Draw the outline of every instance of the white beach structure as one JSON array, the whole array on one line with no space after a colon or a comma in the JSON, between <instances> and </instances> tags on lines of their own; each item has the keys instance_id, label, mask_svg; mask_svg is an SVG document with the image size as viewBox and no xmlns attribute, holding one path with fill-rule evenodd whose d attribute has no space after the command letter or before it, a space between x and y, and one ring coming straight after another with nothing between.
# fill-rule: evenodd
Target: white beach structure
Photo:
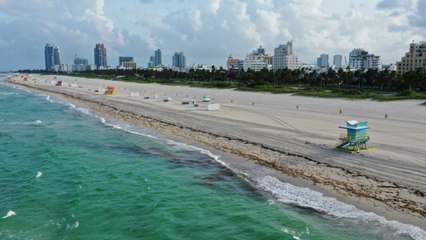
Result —
<instances>
[{"instance_id":1,"label":"white beach structure","mask_svg":"<svg viewBox=\"0 0 426 240\"><path fill-rule=\"evenodd\" d=\"M211 103L210 104L206 104L205 110L208 111L219 110L220 108L220 104L218 103L215 104Z\"/></svg>"},{"instance_id":2,"label":"white beach structure","mask_svg":"<svg viewBox=\"0 0 426 240\"><path fill-rule=\"evenodd\" d=\"M139 97L140 96L139 92L130 92L129 96L132 97Z\"/></svg>"}]
</instances>

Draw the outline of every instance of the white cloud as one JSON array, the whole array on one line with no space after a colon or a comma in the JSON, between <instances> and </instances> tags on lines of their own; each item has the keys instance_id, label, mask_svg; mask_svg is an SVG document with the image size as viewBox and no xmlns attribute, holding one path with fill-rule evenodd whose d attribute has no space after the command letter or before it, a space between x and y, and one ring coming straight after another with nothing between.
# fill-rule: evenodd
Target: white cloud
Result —
<instances>
[{"instance_id":1,"label":"white cloud","mask_svg":"<svg viewBox=\"0 0 426 240\"><path fill-rule=\"evenodd\" d=\"M98 0L94 1L94 7L86 9L85 14L82 19L87 22L87 23L96 27L99 33L112 32L114 28L113 23L110 19L105 16L103 10L104 4L104 0Z\"/></svg>"},{"instance_id":2,"label":"white cloud","mask_svg":"<svg viewBox=\"0 0 426 240\"><path fill-rule=\"evenodd\" d=\"M43 48L45 43L51 42L60 46L64 61L70 63L75 53L92 61L93 48L96 42L104 42L108 47L109 63L117 62L114 58L120 55L134 55L143 66L155 48L162 48L166 64L174 51L182 51L186 53L189 62L201 62L209 64L224 65L228 54L232 53L238 57L243 57L253 49L262 44L270 54L280 44L293 40L295 51L303 62L313 62L319 54L323 53L347 55L352 49L360 47L381 56L384 63L396 61L407 51L408 45L412 40L420 41L426 39L426 20L423 13L426 3L422 0L383 0L379 1L359 0L350 0L337 4L332 0L211 0L207 1L191 0L149 0L97 1L76 0L71 3L58 0L0 0L0 32L0 50L7 59L0 59L0 66L6 69L29 68L43 68ZM21 55L27 55L28 59L22 60Z\"/></svg>"},{"instance_id":3,"label":"white cloud","mask_svg":"<svg viewBox=\"0 0 426 240\"><path fill-rule=\"evenodd\" d=\"M264 27L259 28L259 30L264 29L265 31L261 34L266 38L273 38L273 39L279 36L282 28L281 26L280 19L281 15L278 13L271 10L267 10L263 9L264 10L257 10L257 14L259 21L259 25Z\"/></svg>"},{"instance_id":4,"label":"white cloud","mask_svg":"<svg viewBox=\"0 0 426 240\"><path fill-rule=\"evenodd\" d=\"M222 3L222 0L212 0L210 5L211 9L211 12L214 14L216 14L220 8Z\"/></svg>"}]
</instances>

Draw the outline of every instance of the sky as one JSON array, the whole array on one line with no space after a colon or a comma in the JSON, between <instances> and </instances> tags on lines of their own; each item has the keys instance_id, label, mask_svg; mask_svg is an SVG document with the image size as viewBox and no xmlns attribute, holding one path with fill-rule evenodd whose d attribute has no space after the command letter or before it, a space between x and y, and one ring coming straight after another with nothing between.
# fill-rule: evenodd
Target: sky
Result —
<instances>
[{"instance_id":1,"label":"sky","mask_svg":"<svg viewBox=\"0 0 426 240\"><path fill-rule=\"evenodd\" d=\"M315 63L318 56L323 53L329 54L332 62L332 55L339 54L347 56L352 49L361 48L381 57L383 64L395 63L406 53L411 42L426 41L426 0L119 0L0 0L0 71L44 68L44 47L46 43L52 43L60 47L62 63L72 64L75 55L88 59L90 63L94 63L93 50L96 43L104 43L107 49L108 65L113 67L118 66L118 56L133 56L139 67L146 67L149 58L158 47L163 51L163 64L171 64L171 57L176 52L184 52L187 58L187 65L198 64L225 66L227 58L230 54L237 58L243 58L259 46L263 46L268 54L273 54L274 48L291 40L296 54L302 63Z\"/></svg>"}]
</instances>

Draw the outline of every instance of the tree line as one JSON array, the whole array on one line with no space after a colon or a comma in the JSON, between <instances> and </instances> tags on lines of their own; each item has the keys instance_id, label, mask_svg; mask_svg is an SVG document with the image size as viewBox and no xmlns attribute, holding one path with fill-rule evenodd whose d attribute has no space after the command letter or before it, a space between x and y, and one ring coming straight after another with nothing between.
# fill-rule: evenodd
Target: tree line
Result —
<instances>
[{"instance_id":1,"label":"tree line","mask_svg":"<svg viewBox=\"0 0 426 240\"><path fill-rule=\"evenodd\" d=\"M188 72L180 72L167 69L161 71L157 71L149 69L139 70L100 70L84 72L78 72L70 73L73 75L87 77L96 77L108 79L121 79L125 81L139 81L144 82L148 81L159 82L173 82L215 83L219 86L240 86L253 87L261 85L287 86L319 87L324 88L354 88L371 89L385 91L403 91L407 90L426 91L426 69L419 69L402 74L398 74L394 71L385 70L381 71L371 69L352 71L342 69L334 70L330 68L325 71L309 71L305 69L288 70L290 69L270 70L264 69L260 71L246 70L248 71L226 70L221 67L217 69L212 65L211 71L207 70L191 70ZM43 71L27 71L28 72L51 73Z\"/></svg>"}]
</instances>

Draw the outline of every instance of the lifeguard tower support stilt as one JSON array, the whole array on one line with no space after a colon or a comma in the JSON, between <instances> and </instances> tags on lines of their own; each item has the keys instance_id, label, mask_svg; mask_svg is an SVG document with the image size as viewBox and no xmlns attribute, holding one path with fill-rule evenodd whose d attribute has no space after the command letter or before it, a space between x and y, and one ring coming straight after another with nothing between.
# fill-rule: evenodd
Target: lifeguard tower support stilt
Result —
<instances>
[{"instance_id":1,"label":"lifeguard tower support stilt","mask_svg":"<svg viewBox=\"0 0 426 240\"><path fill-rule=\"evenodd\" d=\"M340 138L340 143L335 147L338 149L343 149L351 151L357 151L360 149L368 149L367 142L369 139L369 137L367 133L368 125L367 127L367 122L359 122L355 120L351 120L346 122L346 125L340 125L339 128L346 129L347 129L347 133L346 134L342 134Z\"/></svg>"}]
</instances>

